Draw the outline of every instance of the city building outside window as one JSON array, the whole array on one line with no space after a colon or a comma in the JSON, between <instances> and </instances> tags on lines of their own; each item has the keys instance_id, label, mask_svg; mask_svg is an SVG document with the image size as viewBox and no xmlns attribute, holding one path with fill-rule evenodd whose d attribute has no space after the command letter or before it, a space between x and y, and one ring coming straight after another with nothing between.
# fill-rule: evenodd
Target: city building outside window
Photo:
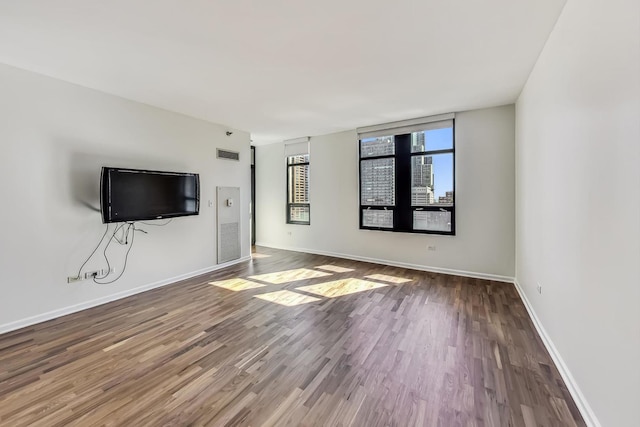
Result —
<instances>
[{"instance_id":1,"label":"city building outside window","mask_svg":"<svg viewBox=\"0 0 640 427\"><path fill-rule=\"evenodd\" d=\"M309 154L287 156L287 223L294 224L310 224L309 176Z\"/></svg>"},{"instance_id":2,"label":"city building outside window","mask_svg":"<svg viewBox=\"0 0 640 427\"><path fill-rule=\"evenodd\" d=\"M454 121L453 114L434 118L416 119L408 121L359 129L360 175L360 228L389 231L455 235L455 166Z\"/></svg>"}]
</instances>

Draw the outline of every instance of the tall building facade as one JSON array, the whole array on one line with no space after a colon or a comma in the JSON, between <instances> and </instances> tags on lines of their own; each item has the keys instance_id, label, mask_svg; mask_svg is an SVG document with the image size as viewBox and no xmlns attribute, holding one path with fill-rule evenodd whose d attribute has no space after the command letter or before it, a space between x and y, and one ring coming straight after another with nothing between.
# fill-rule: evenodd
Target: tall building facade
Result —
<instances>
[{"instance_id":1,"label":"tall building facade","mask_svg":"<svg viewBox=\"0 0 640 427\"><path fill-rule=\"evenodd\" d=\"M412 206L422 206L434 203L434 186L435 182L433 170L433 160L431 156L414 156L412 159Z\"/></svg>"},{"instance_id":2,"label":"tall building facade","mask_svg":"<svg viewBox=\"0 0 640 427\"><path fill-rule=\"evenodd\" d=\"M293 191L292 195L293 197L292 203L308 203L309 188L308 169L308 165L303 166L294 167L292 171Z\"/></svg>"},{"instance_id":3,"label":"tall building facade","mask_svg":"<svg viewBox=\"0 0 640 427\"><path fill-rule=\"evenodd\" d=\"M361 204L375 206L391 206L395 205L395 159L390 157L388 158L381 158L361 161ZM367 157L393 155L395 150L393 137L379 137L363 141L361 148L363 157Z\"/></svg>"}]
</instances>

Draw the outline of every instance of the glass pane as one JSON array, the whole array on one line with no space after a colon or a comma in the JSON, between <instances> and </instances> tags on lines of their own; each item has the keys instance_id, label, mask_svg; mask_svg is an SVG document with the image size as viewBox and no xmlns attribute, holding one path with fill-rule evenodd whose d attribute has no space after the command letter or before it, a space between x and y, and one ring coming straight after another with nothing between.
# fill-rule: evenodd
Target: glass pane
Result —
<instances>
[{"instance_id":1,"label":"glass pane","mask_svg":"<svg viewBox=\"0 0 640 427\"><path fill-rule=\"evenodd\" d=\"M447 127L445 128L434 129L418 132L413 132L411 135L411 153L438 150L449 149L453 148L453 127Z\"/></svg>"},{"instance_id":2,"label":"glass pane","mask_svg":"<svg viewBox=\"0 0 640 427\"><path fill-rule=\"evenodd\" d=\"M288 191L289 203L309 203L309 165L301 165L297 166L289 166L289 181L288 185L289 187Z\"/></svg>"},{"instance_id":3,"label":"glass pane","mask_svg":"<svg viewBox=\"0 0 640 427\"><path fill-rule=\"evenodd\" d=\"M309 163L309 154L304 154L306 155L301 155L291 156L287 158L288 162L289 165L296 164L305 163Z\"/></svg>"},{"instance_id":4,"label":"glass pane","mask_svg":"<svg viewBox=\"0 0 640 427\"><path fill-rule=\"evenodd\" d=\"M290 206L290 221L301 222L310 222L310 206Z\"/></svg>"},{"instance_id":5,"label":"glass pane","mask_svg":"<svg viewBox=\"0 0 640 427\"><path fill-rule=\"evenodd\" d=\"M395 158L380 158L382 159L365 160L361 161L361 205L386 206L395 206Z\"/></svg>"},{"instance_id":6,"label":"glass pane","mask_svg":"<svg viewBox=\"0 0 640 427\"><path fill-rule=\"evenodd\" d=\"M363 226L371 227L393 228L393 211L389 210L363 210Z\"/></svg>"},{"instance_id":7,"label":"glass pane","mask_svg":"<svg viewBox=\"0 0 640 427\"><path fill-rule=\"evenodd\" d=\"M363 158L368 157L390 155L394 155L395 149L394 136L383 136L385 137L368 138L362 139L360 143L361 151L361 157Z\"/></svg>"},{"instance_id":8,"label":"glass pane","mask_svg":"<svg viewBox=\"0 0 640 427\"><path fill-rule=\"evenodd\" d=\"M442 205L449 206L453 205L454 196L453 189L453 153L445 153L447 154L427 155L420 155L412 156L412 183L411 194L412 206L419 206Z\"/></svg>"},{"instance_id":9,"label":"glass pane","mask_svg":"<svg viewBox=\"0 0 640 427\"><path fill-rule=\"evenodd\" d=\"M451 212L447 211L413 211L413 228L416 230L423 230L436 231L451 232Z\"/></svg>"}]
</instances>

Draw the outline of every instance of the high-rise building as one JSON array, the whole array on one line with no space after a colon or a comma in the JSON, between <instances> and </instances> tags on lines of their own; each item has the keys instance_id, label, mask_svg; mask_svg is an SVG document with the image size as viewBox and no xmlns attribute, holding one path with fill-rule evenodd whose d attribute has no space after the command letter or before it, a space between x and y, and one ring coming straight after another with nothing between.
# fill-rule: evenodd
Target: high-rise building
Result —
<instances>
[{"instance_id":1,"label":"high-rise building","mask_svg":"<svg viewBox=\"0 0 640 427\"><path fill-rule=\"evenodd\" d=\"M361 205L384 206L391 206L395 205L395 159L390 157L366 160L361 161ZM378 137L365 140L363 140L361 145L362 155L367 157L393 155L395 151L394 141L394 137Z\"/></svg>"},{"instance_id":2,"label":"high-rise building","mask_svg":"<svg viewBox=\"0 0 640 427\"><path fill-rule=\"evenodd\" d=\"M369 157L378 156L393 155L395 151L394 138L393 136L386 136L384 137L370 138L362 140L361 149L361 153L362 157Z\"/></svg>"},{"instance_id":3,"label":"high-rise building","mask_svg":"<svg viewBox=\"0 0 640 427\"><path fill-rule=\"evenodd\" d=\"M308 203L309 186L308 173L308 166L303 166L299 167L293 168L292 181L293 179L293 198L292 203Z\"/></svg>"},{"instance_id":4,"label":"high-rise building","mask_svg":"<svg viewBox=\"0 0 640 427\"><path fill-rule=\"evenodd\" d=\"M433 162L432 156L414 156L412 159L412 206L421 206L435 203L434 202L434 185ZM424 133L419 133L416 135L422 135L422 139L424 139ZM417 134L413 133L412 137Z\"/></svg>"},{"instance_id":5,"label":"high-rise building","mask_svg":"<svg viewBox=\"0 0 640 427\"><path fill-rule=\"evenodd\" d=\"M425 132L414 132L411 134L412 146L411 151L414 152L422 152L426 150L425 141Z\"/></svg>"}]
</instances>

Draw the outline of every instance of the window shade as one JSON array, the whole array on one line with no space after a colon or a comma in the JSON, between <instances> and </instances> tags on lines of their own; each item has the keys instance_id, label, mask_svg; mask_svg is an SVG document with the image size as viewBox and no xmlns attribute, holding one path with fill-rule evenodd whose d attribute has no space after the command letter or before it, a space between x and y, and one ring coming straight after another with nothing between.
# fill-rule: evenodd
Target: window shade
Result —
<instances>
[{"instance_id":1,"label":"window shade","mask_svg":"<svg viewBox=\"0 0 640 427\"><path fill-rule=\"evenodd\" d=\"M446 114L428 117L407 120L372 126L357 129L359 139L371 138L383 136L387 136L404 134L421 131L452 127L453 125L454 113Z\"/></svg>"},{"instance_id":2,"label":"window shade","mask_svg":"<svg viewBox=\"0 0 640 427\"><path fill-rule=\"evenodd\" d=\"M284 151L285 157L295 156L300 155L304 155L309 153L309 137L302 137L304 138L299 138L292 140L284 141Z\"/></svg>"}]
</instances>

